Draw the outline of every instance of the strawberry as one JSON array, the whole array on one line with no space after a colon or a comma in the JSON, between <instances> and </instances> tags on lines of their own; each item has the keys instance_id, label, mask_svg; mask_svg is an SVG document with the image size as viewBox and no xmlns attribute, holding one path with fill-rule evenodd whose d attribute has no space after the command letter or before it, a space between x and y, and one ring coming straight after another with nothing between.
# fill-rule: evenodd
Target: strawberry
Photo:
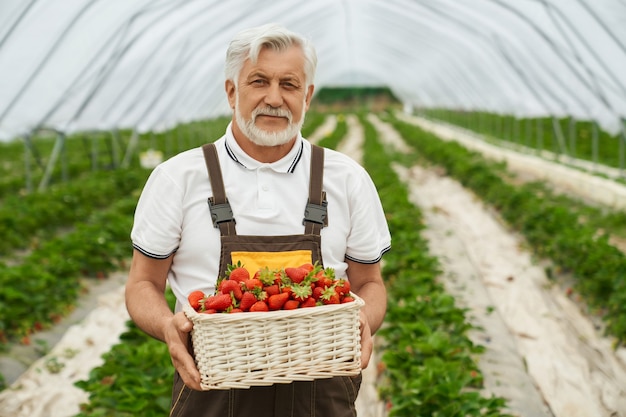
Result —
<instances>
[{"instance_id":1,"label":"strawberry","mask_svg":"<svg viewBox=\"0 0 626 417\"><path fill-rule=\"evenodd\" d=\"M300 304L300 307L304 308L311 307L315 307L317 304L316 300L312 297L310 297L304 301Z\"/></svg>"},{"instance_id":2,"label":"strawberry","mask_svg":"<svg viewBox=\"0 0 626 417\"><path fill-rule=\"evenodd\" d=\"M268 306L269 310L280 310L289 298L291 294L287 293L282 292L284 293L274 294L276 295L271 295L268 300Z\"/></svg>"},{"instance_id":3,"label":"strawberry","mask_svg":"<svg viewBox=\"0 0 626 417\"><path fill-rule=\"evenodd\" d=\"M243 294L240 282L230 279L228 280L224 280L221 284L220 292L223 294L231 294L232 292L233 297L237 300L241 300Z\"/></svg>"},{"instance_id":4,"label":"strawberry","mask_svg":"<svg viewBox=\"0 0 626 417\"><path fill-rule=\"evenodd\" d=\"M316 286L313 290L312 296L315 300L319 300L321 297L324 291L324 288Z\"/></svg>"},{"instance_id":5,"label":"strawberry","mask_svg":"<svg viewBox=\"0 0 626 417\"><path fill-rule=\"evenodd\" d=\"M307 285L302 285L294 284L291 288L291 298L295 300L300 302L304 301L309 298L311 298L312 293L311 286Z\"/></svg>"},{"instance_id":6,"label":"strawberry","mask_svg":"<svg viewBox=\"0 0 626 417\"><path fill-rule=\"evenodd\" d=\"M341 303L346 303L355 301L355 300L352 296L348 296L348 295L342 298Z\"/></svg>"},{"instance_id":7,"label":"strawberry","mask_svg":"<svg viewBox=\"0 0 626 417\"><path fill-rule=\"evenodd\" d=\"M260 312L269 311L268 305L263 301L258 301L253 305L251 306L249 311L252 312Z\"/></svg>"},{"instance_id":8,"label":"strawberry","mask_svg":"<svg viewBox=\"0 0 626 417\"><path fill-rule=\"evenodd\" d=\"M249 273L246 268L240 267L239 267L232 270L229 275L229 279L232 280L239 282L243 282L251 277Z\"/></svg>"},{"instance_id":9,"label":"strawberry","mask_svg":"<svg viewBox=\"0 0 626 417\"><path fill-rule=\"evenodd\" d=\"M316 286L323 288L327 288L331 286L333 283L333 279L329 277L322 271L315 276L317 277Z\"/></svg>"},{"instance_id":10,"label":"strawberry","mask_svg":"<svg viewBox=\"0 0 626 417\"><path fill-rule=\"evenodd\" d=\"M205 302L205 309L214 309L217 311L224 311L228 309L228 308L232 306L232 298L230 294L220 294L208 297Z\"/></svg>"},{"instance_id":11,"label":"strawberry","mask_svg":"<svg viewBox=\"0 0 626 417\"><path fill-rule=\"evenodd\" d=\"M331 304L339 304L340 302L340 296L337 292L335 286L331 286L324 289L324 290L320 299L321 302L326 305Z\"/></svg>"},{"instance_id":12,"label":"strawberry","mask_svg":"<svg viewBox=\"0 0 626 417\"><path fill-rule=\"evenodd\" d=\"M344 279L340 279L335 282L337 291L341 296L345 296L349 293L351 288L350 283L348 280Z\"/></svg>"},{"instance_id":13,"label":"strawberry","mask_svg":"<svg viewBox=\"0 0 626 417\"><path fill-rule=\"evenodd\" d=\"M267 294L269 296L275 295L280 293L280 289L278 285L276 284L271 284L273 285L266 286L265 285L264 290Z\"/></svg>"},{"instance_id":14,"label":"strawberry","mask_svg":"<svg viewBox=\"0 0 626 417\"><path fill-rule=\"evenodd\" d=\"M230 310L231 315L233 313L239 313L244 311L240 308L234 308Z\"/></svg>"},{"instance_id":15,"label":"strawberry","mask_svg":"<svg viewBox=\"0 0 626 417\"><path fill-rule=\"evenodd\" d=\"M248 311L252 306L252 305L258 301L254 294L251 292L244 292L242 298L240 302L240 308L244 311Z\"/></svg>"},{"instance_id":16,"label":"strawberry","mask_svg":"<svg viewBox=\"0 0 626 417\"><path fill-rule=\"evenodd\" d=\"M292 310L298 308L300 305L301 304L297 301L292 299L286 301L283 307L284 310Z\"/></svg>"},{"instance_id":17,"label":"strawberry","mask_svg":"<svg viewBox=\"0 0 626 417\"><path fill-rule=\"evenodd\" d=\"M304 269L308 272L306 273L313 271L314 267L315 268L313 264L309 263L306 263L301 265L298 267Z\"/></svg>"},{"instance_id":18,"label":"strawberry","mask_svg":"<svg viewBox=\"0 0 626 417\"><path fill-rule=\"evenodd\" d=\"M256 288L262 289L263 285L261 281L257 278L252 278L245 281L244 281L246 289L249 291L252 291Z\"/></svg>"},{"instance_id":19,"label":"strawberry","mask_svg":"<svg viewBox=\"0 0 626 417\"><path fill-rule=\"evenodd\" d=\"M301 268L288 267L284 269L285 273L291 280L293 282L297 284L301 283L305 278L307 276L308 272L305 268Z\"/></svg>"},{"instance_id":20,"label":"strawberry","mask_svg":"<svg viewBox=\"0 0 626 417\"><path fill-rule=\"evenodd\" d=\"M205 297L205 296L204 292L203 292L199 290L191 292L188 296L188 300L192 308L197 311L200 311L203 306L202 305L202 301Z\"/></svg>"}]
</instances>

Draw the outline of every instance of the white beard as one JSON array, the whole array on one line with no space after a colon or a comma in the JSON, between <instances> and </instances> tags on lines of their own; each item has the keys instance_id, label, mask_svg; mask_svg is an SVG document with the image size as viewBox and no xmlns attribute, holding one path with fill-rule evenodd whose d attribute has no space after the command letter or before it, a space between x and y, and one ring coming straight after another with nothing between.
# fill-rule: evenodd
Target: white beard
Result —
<instances>
[{"instance_id":1,"label":"white beard","mask_svg":"<svg viewBox=\"0 0 626 417\"><path fill-rule=\"evenodd\" d=\"M290 111L271 107L258 107L254 109L249 120L244 119L240 111L238 95L236 96L235 115L237 124L244 135L257 145L271 147L285 144L299 134L304 121L304 110L301 118L297 123L293 123L293 116ZM268 115L288 118L288 125L283 131L266 131L256 126L255 122L257 115Z\"/></svg>"}]
</instances>

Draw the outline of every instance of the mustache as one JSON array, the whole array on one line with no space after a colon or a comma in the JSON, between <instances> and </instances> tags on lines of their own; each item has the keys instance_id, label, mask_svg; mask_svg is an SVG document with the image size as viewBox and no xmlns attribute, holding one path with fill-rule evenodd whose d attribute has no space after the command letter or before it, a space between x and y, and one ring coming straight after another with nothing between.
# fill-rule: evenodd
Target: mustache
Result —
<instances>
[{"instance_id":1,"label":"mustache","mask_svg":"<svg viewBox=\"0 0 626 417\"><path fill-rule=\"evenodd\" d=\"M290 123L292 120L292 113L288 110L268 106L264 107L258 107L253 110L252 115L253 120L260 115L264 115L287 118Z\"/></svg>"}]
</instances>

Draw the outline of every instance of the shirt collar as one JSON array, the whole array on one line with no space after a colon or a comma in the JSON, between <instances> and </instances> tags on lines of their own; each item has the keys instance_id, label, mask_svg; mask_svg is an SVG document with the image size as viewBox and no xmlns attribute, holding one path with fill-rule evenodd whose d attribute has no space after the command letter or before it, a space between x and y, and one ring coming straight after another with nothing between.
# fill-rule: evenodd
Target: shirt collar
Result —
<instances>
[{"instance_id":1,"label":"shirt collar","mask_svg":"<svg viewBox=\"0 0 626 417\"><path fill-rule=\"evenodd\" d=\"M256 160L251 157L242 150L235 139L232 132L232 122L230 122L227 128L226 133L225 147L228 154L231 159L243 167L250 170L255 170L261 167L267 167L277 172L288 173L293 173L296 167L301 160L304 146L303 139L299 132L293 147L289 153L279 160L272 163L263 163Z\"/></svg>"}]
</instances>

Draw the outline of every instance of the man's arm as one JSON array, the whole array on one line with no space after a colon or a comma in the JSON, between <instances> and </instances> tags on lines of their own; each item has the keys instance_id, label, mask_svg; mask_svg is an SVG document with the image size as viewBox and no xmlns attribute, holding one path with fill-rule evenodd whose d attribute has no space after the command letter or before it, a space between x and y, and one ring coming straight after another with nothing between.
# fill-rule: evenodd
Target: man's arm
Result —
<instances>
[{"instance_id":1,"label":"man's arm","mask_svg":"<svg viewBox=\"0 0 626 417\"><path fill-rule=\"evenodd\" d=\"M366 368L369 362L373 347L372 335L379 329L383 322L385 316L387 305L387 297L386 290L381 273L380 263L370 264L365 264L347 260L348 267L347 273L351 286L351 290L365 301L365 305L361 310L361 325L362 367Z\"/></svg>"},{"instance_id":2,"label":"man's arm","mask_svg":"<svg viewBox=\"0 0 626 417\"><path fill-rule=\"evenodd\" d=\"M192 324L186 317L183 312L176 314L172 312L165 298L165 292L168 273L172 262L173 255L166 259L154 259L146 256L135 249L133 256L125 292L126 304L129 314L138 327L151 336L167 343L173 364L188 387L200 390L200 376L194 361L188 350L189 344L189 333L192 328Z\"/></svg>"}]
</instances>

